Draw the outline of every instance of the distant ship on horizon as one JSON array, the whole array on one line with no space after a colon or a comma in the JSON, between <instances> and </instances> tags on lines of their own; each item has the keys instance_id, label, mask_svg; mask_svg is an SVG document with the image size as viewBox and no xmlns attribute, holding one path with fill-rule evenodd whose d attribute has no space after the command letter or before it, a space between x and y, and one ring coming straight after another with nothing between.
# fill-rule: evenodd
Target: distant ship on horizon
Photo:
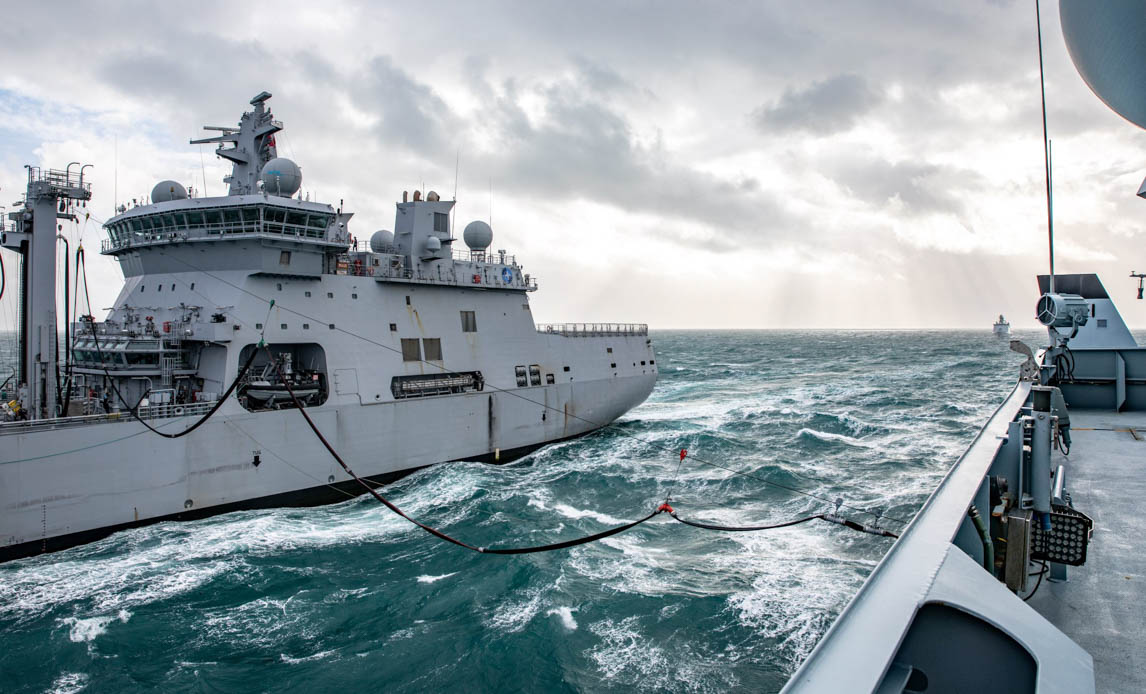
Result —
<instances>
[{"instance_id":1,"label":"distant ship on horizon","mask_svg":"<svg viewBox=\"0 0 1146 694\"><path fill-rule=\"evenodd\" d=\"M1007 337L1010 333L1010 325L1001 313L993 326L993 332L996 337Z\"/></svg>"}]
</instances>

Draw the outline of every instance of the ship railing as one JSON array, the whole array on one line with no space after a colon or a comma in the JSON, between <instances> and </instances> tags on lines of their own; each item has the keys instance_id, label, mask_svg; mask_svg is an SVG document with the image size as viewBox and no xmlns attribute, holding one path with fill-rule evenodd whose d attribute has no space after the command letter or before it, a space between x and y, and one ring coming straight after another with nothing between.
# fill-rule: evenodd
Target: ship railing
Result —
<instances>
[{"instance_id":1,"label":"ship railing","mask_svg":"<svg viewBox=\"0 0 1146 694\"><path fill-rule=\"evenodd\" d=\"M105 422L129 422L135 419L129 412L113 412L86 415L28 420L22 420L0 423L0 433L12 433L22 431L83 425ZM179 404L169 404L142 406L138 409L140 419L151 420L205 415L216 403L213 401Z\"/></svg>"},{"instance_id":2,"label":"ship railing","mask_svg":"<svg viewBox=\"0 0 1146 694\"><path fill-rule=\"evenodd\" d=\"M62 171L54 169L43 169L39 167L28 167L28 183L41 182L57 188L69 188L78 189L90 193L91 185L83 182L83 176L78 172Z\"/></svg>"},{"instance_id":3,"label":"ship railing","mask_svg":"<svg viewBox=\"0 0 1146 694\"><path fill-rule=\"evenodd\" d=\"M295 238L337 243L344 240L338 237L328 238L325 230L301 227L277 223L253 222L214 223L178 229L155 231L122 233L114 238L108 238L101 241L101 252L135 247L162 244L223 236L255 234L263 233Z\"/></svg>"},{"instance_id":4,"label":"ship railing","mask_svg":"<svg viewBox=\"0 0 1146 694\"><path fill-rule=\"evenodd\" d=\"M564 323L562 324L537 324L536 329L539 333L559 335L569 337L618 336L648 336L648 324L628 323Z\"/></svg>"}]
</instances>

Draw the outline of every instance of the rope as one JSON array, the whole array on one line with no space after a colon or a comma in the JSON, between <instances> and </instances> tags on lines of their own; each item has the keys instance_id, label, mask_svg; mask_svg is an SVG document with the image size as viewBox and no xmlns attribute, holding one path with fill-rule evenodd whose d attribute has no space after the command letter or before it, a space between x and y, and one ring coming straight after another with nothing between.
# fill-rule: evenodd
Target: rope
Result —
<instances>
[{"instance_id":1,"label":"rope","mask_svg":"<svg viewBox=\"0 0 1146 694\"><path fill-rule=\"evenodd\" d=\"M109 385L116 395L123 407L127 408L132 416L152 432L164 438L173 439L188 435L202 425L216 413L228 399L245 376L254 359L257 354L257 350L252 350L251 354L241 368L238 374L225 393L218 399L213 407L197 421L182 431L173 434L161 431L139 416L138 409L146 395L150 390L144 393L134 407L130 406L116 385L115 380L108 371L94 326L94 318L88 322L89 331L93 339L101 366ZM84 292L88 310L91 311L91 305L85 265L84 278Z\"/></svg>"},{"instance_id":2,"label":"rope","mask_svg":"<svg viewBox=\"0 0 1146 694\"><path fill-rule=\"evenodd\" d=\"M515 397L543 408L586 423L597 429L609 428L621 435L651 447L676 452L675 446L670 446L645 439L625 431L613 422L601 423L527 397L511 389L499 387L486 381L486 386L493 391ZM244 287L212 273L176 256L157 252L256 299L277 306L282 310L308 320L324 322L318 318L276 303ZM767 479L692 455L693 459L702 464L722 469L733 474L747 477L767 485L829 504L836 504L835 500ZM891 520L906 525L911 521L886 514L882 511L841 503L841 507L857 512ZM344 328L336 327L337 331L394 353L401 354L400 350ZM419 360L421 364L446 372L450 371L445 365Z\"/></svg>"},{"instance_id":3,"label":"rope","mask_svg":"<svg viewBox=\"0 0 1146 694\"><path fill-rule=\"evenodd\" d=\"M822 520L825 518L824 514L819 514L805 517L777 524L757 526L723 526L696 522L684 519L678 516L675 511L670 511L670 516L679 522L697 528L708 530L730 532L744 532L776 529L793 526L808 522L814 520Z\"/></svg>"},{"instance_id":4,"label":"rope","mask_svg":"<svg viewBox=\"0 0 1146 694\"><path fill-rule=\"evenodd\" d=\"M599 533L571 540L539 546L515 548L488 548L475 546L453 537L411 517L382 495L372 486L356 474L346 463L322 433L297 397L282 371L281 365L274 357L269 348L264 345L268 358L272 359L279 376L296 408L305 420L312 431L339 465L377 500L397 515L439 539L478 553L505 555L525 554L558 550L592 542L627 531L647 521L662 512L663 506L637 521L615 527Z\"/></svg>"}]
</instances>

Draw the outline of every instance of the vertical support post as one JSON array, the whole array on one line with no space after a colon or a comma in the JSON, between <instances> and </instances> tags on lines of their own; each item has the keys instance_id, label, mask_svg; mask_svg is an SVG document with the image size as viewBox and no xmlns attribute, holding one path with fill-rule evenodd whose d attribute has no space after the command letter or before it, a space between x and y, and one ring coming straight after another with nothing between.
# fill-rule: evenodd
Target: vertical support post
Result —
<instances>
[{"instance_id":1,"label":"vertical support post","mask_svg":"<svg viewBox=\"0 0 1146 694\"><path fill-rule=\"evenodd\" d=\"M25 340L23 345L28 371L29 412L34 419L56 417L57 330L56 309L56 198L47 182L30 180L27 201L33 214L28 254L25 259L27 270L26 296L28 309L24 317Z\"/></svg>"},{"instance_id":2,"label":"vertical support post","mask_svg":"<svg viewBox=\"0 0 1146 694\"><path fill-rule=\"evenodd\" d=\"M1030 492L1033 508L1040 516L1040 521L1044 530L1049 530L1049 514L1051 510L1051 453L1054 422L1051 413L1052 388L1039 386L1032 388L1032 408L1033 428L1031 440Z\"/></svg>"}]
</instances>

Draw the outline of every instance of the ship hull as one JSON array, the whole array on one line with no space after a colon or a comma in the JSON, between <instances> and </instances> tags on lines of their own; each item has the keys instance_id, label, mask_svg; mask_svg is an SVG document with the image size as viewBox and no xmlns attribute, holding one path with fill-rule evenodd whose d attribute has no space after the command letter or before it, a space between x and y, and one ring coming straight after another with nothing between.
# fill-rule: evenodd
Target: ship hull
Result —
<instances>
[{"instance_id":1,"label":"ship hull","mask_svg":"<svg viewBox=\"0 0 1146 694\"><path fill-rule=\"evenodd\" d=\"M2 437L16 456L0 466L0 561L58 550L99 539L119 530L168 520L191 520L239 510L334 503L365 491L330 456L296 410L216 416L189 436L174 440L154 436L136 421L112 421L96 425L54 428ZM507 462L547 444L584 435L608 423L645 400L655 384L655 372L630 376L497 391L476 392L365 406L326 406L307 409L319 428L358 475L376 485L385 484L431 464L463 460ZM164 430L179 431L193 419L161 420Z\"/></svg>"}]
</instances>

